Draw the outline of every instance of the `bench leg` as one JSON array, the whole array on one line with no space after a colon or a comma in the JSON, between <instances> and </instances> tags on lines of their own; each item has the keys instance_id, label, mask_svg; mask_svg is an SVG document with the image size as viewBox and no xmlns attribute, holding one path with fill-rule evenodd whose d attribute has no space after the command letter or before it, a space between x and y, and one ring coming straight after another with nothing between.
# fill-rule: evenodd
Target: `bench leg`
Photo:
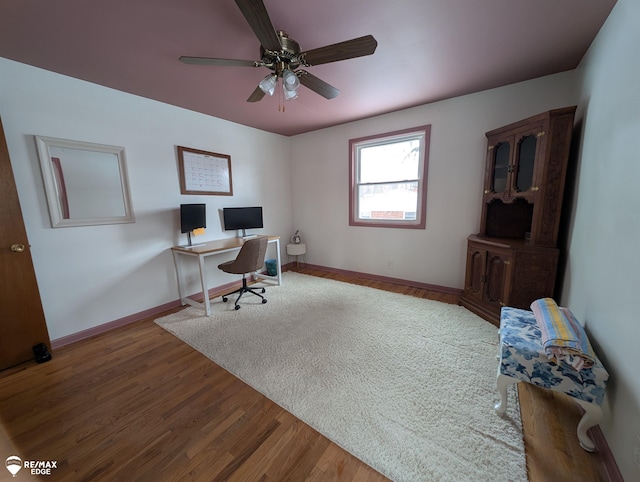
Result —
<instances>
[{"instance_id":1,"label":"bench leg","mask_svg":"<svg viewBox=\"0 0 640 482\"><path fill-rule=\"evenodd\" d=\"M577 433L580 445L583 449L589 452L595 452L595 445L594 443L587 433L590 428L598 424L602 417L602 410L600 406L580 400L576 399L574 400L586 411L578 424Z\"/></svg>"},{"instance_id":2,"label":"bench leg","mask_svg":"<svg viewBox=\"0 0 640 482\"><path fill-rule=\"evenodd\" d=\"M497 380L497 386L501 399L494 407L496 411L499 415L503 415L506 411L507 407L507 389L509 385L513 384L518 382L518 380L508 376L498 373Z\"/></svg>"}]
</instances>

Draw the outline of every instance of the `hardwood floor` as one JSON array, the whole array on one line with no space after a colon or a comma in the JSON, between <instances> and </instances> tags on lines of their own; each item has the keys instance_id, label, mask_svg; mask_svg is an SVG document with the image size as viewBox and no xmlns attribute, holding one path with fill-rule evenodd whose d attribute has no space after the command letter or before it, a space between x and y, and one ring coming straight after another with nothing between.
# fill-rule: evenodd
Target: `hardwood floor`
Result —
<instances>
[{"instance_id":1,"label":"hardwood floor","mask_svg":"<svg viewBox=\"0 0 640 482\"><path fill-rule=\"evenodd\" d=\"M382 481L387 479L251 388L149 320L144 320L56 350L52 361L39 365L31 363L0 372L0 456L18 455L25 460L57 461L50 480L62 481L127 480L170 481L174 480L301 481L305 480ZM576 405L559 400L542 390L523 390L520 395L530 481L607 481L598 454L589 454L580 449L574 432L580 415ZM301 268L305 273L457 304L457 296L326 272ZM23 469L19 476L21 480L37 480ZM2 471L0 480L11 479L10 473Z\"/></svg>"},{"instance_id":2,"label":"hardwood floor","mask_svg":"<svg viewBox=\"0 0 640 482\"><path fill-rule=\"evenodd\" d=\"M576 433L577 426L582 414L580 407L566 395L523 383L519 385L519 395L523 427L523 433L529 478L532 481L578 481L605 482L611 480L605 469L602 453L588 453L580 447Z\"/></svg>"}]
</instances>

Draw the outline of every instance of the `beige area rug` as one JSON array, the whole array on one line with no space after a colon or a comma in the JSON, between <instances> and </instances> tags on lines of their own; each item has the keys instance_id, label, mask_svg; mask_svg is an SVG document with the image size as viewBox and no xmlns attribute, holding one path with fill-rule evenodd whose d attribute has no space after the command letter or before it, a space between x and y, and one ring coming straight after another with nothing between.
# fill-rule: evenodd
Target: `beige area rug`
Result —
<instances>
[{"instance_id":1,"label":"beige area rug","mask_svg":"<svg viewBox=\"0 0 640 482\"><path fill-rule=\"evenodd\" d=\"M160 325L374 468L394 481L527 481L520 415L514 386L510 387L508 412L502 418L492 409L498 398L495 381L497 369L497 328L462 307L291 272L286 272L282 287L267 287L268 304L261 304L259 298L249 295L243 297L240 310L234 311L232 301L212 300L212 317L204 317L202 311L191 307L155 321Z\"/></svg>"}]
</instances>

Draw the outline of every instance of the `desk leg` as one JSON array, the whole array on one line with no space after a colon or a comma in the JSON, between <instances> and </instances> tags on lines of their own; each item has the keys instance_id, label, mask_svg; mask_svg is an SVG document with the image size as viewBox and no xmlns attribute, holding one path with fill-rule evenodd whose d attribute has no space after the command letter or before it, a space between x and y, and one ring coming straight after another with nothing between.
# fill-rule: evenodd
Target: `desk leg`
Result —
<instances>
[{"instance_id":1,"label":"desk leg","mask_svg":"<svg viewBox=\"0 0 640 482\"><path fill-rule=\"evenodd\" d=\"M278 283L277 281L278 286L282 286L282 268L281 257L280 242L279 238L277 239L276 240L276 247L277 269L277 277Z\"/></svg>"},{"instance_id":2,"label":"desk leg","mask_svg":"<svg viewBox=\"0 0 640 482\"><path fill-rule=\"evenodd\" d=\"M185 296L184 297L184 292L182 280L182 275L180 266L179 255L176 251L172 251L174 263L177 279L178 289L180 301L182 306L184 306L187 304L184 300Z\"/></svg>"},{"instance_id":3,"label":"desk leg","mask_svg":"<svg viewBox=\"0 0 640 482\"><path fill-rule=\"evenodd\" d=\"M200 273L201 285L203 292L203 302L205 310L206 316L211 316L211 310L208 287L204 268L204 264L205 256L198 256L199 266Z\"/></svg>"}]
</instances>

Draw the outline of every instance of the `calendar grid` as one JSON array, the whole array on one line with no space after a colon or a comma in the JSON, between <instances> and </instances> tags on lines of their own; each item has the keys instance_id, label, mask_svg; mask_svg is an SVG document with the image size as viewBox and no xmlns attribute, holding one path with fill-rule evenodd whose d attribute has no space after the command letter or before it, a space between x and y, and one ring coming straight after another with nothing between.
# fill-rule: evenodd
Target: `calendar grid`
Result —
<instances>
[{"instance_id":1,"label":"calendar grid","mask_svg":"<svg viewBox=\"0 0 640 482\"><path fill-rule=\"evenodd\" d=\"M180 168L180 181L182 194L201 194L232 195L231 166L231 161L230 156L216 153L192 149L179 146L178 149Z\"/></svg>"}]
</instances>

